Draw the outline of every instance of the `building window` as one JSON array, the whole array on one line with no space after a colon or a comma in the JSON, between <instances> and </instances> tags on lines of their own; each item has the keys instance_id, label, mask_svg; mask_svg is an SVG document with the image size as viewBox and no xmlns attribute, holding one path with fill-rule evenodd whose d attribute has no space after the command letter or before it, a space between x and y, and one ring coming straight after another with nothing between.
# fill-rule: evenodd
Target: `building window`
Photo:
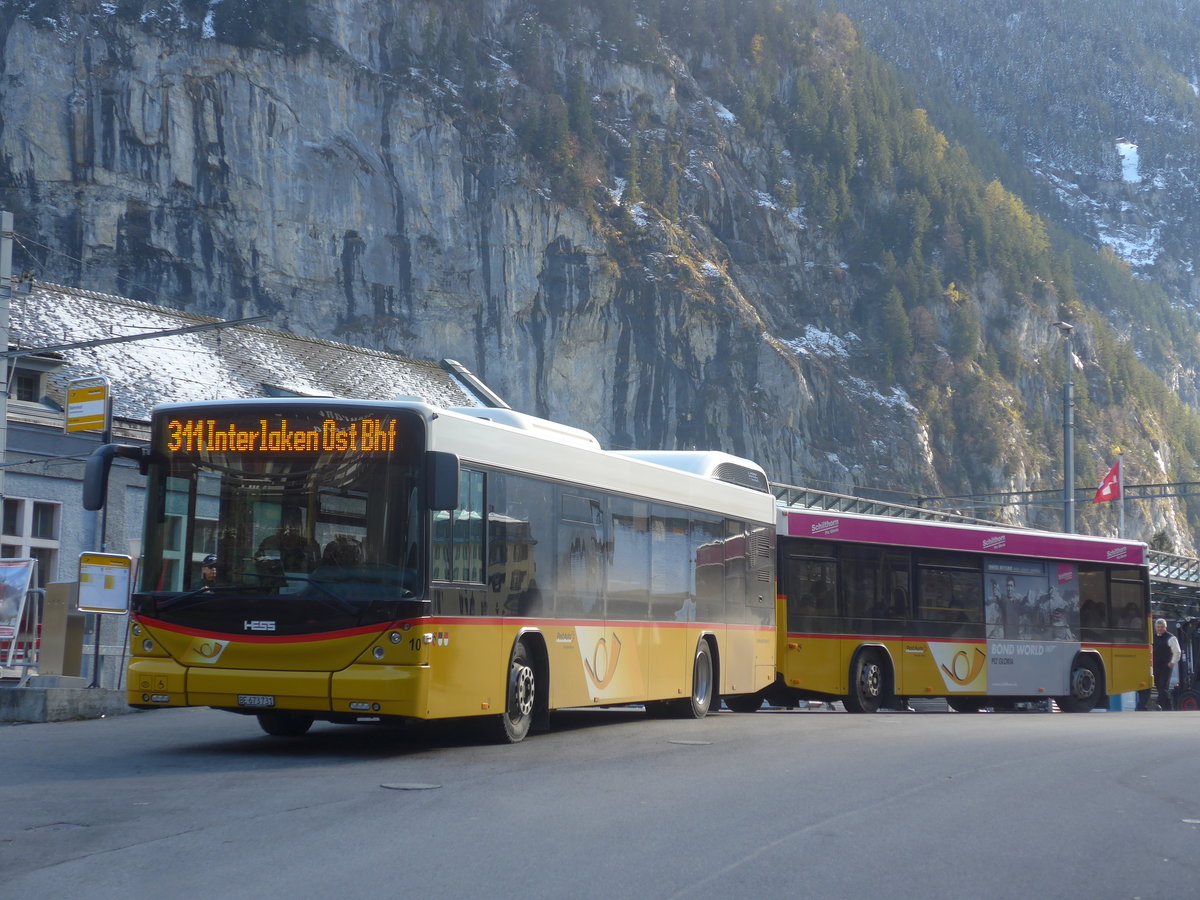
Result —
<instances>
[{"instance_id":1,"label":"building window","mask_svg":"<svg viewBox=\"0 0 1200 900\"><path fill-rule=\"evenodd\" d=\"M0 556L7 558L33 558L37 560L37 587L44 587L46 583L58 580L57 566L58 562L61 513L61 503L9 497L3 500L3 533L0 537Z\"/></svg>"},{"instance_id":2,"label":"building window","mask_svg":"<svg viewBox=\"0 0 1200 900\"><path fill-rule=\"evenodd\" d=\"M20 534L20 514L22 506L22 501L11 499L5 499L3 509L3 535L16 535Z\"/></svg>"},{"instance_id":3,"label":"building window","mask_svg":"<svg viewBox=\"0 0 1200 900\"><path fill-rule=\"evenodd\" d=\"M57 540L57 524L59 508L56 504L35 501L32 505L32 516L30 533L31 537L52 540Z\"/></svg>"},{"instance_id":4,"label":"building window","mask_svg":"<svg viewBox=\"0 0 1200 900\"><path fill-rule=\"evenodd\" d=\"M41 396L41 373L29 371L18 370L15 375L13 396L15 400L27 402L40 402Z\"/></svg>"}]
</instances>

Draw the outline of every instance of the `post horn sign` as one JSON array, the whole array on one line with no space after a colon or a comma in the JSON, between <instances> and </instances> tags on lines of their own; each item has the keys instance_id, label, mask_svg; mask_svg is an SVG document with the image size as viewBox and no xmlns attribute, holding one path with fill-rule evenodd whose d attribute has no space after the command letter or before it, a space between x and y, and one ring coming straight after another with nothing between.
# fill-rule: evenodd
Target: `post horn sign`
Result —
<instances>
[{"instance_id":1,"label":"post horn sign","mask_svg":"<svg viewBox=\"0 0 1200 900\"><path fill-rule=\"evenodd\" d=\"M73 379L67 383L67 412L65 426L65 432L105 431L108 427L110 412L110 388L108 379L105 375Z\"/></svg>"}]
</instances>

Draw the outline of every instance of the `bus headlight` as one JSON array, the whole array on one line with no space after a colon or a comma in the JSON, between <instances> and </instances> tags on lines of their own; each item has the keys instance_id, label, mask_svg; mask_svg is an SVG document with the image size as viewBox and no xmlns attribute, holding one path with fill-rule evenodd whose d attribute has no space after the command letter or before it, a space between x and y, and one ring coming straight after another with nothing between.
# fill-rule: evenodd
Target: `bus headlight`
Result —
<instances>
[{"instance_id":1,"label":"bus headlight","mask_svg":"<svg viewBox=\"0 0 1200 900\"><path fill-rule=\"evenodd\" d=\"M375 646L373 649L373 656L378 660L382 660L385 655L385 649L381 646Z\"/></svg>"},{"instance_id":2,"label":"bus headlight","mask_svg":"<svg viewBox=\"0 0 1200 900\"><path fill-rule=\"evenodd\" d=\"M149 654L154 651L154 642L149 638L147 638L142 641L141 647L143 652Z\"/></svg>"}]
</instances>

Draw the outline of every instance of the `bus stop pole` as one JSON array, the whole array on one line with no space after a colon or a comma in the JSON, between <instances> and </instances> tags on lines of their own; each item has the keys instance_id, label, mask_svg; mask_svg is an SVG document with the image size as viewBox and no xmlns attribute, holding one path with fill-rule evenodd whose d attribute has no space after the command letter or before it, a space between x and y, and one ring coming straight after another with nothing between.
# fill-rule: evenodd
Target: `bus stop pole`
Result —
<instances>
[{"instance_id":1,"label":"bus stop pole","mask_svg":"<svg viewBox=\"0 0 1200 900\"><path fill-rule=\"evenodd\" d=\"M94 638L92 676L89 688L98 688L100 679L101 651L101 634L104 616L98 612L92 614L94 618ZM108 505L106 501L100 511L99 549L102 554L106 551L106 537ZM104 427L101 433L100 444L102 446L111 442L112 426L111 428L110 404L106 409ZM111 403L111 398L106 398L106 405Z\"/></svg>"}]
</instances>

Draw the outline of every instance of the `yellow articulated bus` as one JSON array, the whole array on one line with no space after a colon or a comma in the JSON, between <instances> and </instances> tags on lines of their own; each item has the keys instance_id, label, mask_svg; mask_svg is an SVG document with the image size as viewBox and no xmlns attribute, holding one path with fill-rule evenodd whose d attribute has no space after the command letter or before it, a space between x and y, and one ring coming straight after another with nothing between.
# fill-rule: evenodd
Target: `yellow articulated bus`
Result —
<instances>
[{"instance_id":1,"label":"yellow articulated bus","mask_svg":"<svg viewBox=\"0 0 1200 900\"><path fill-rule=\"evenodd\" d=\"M1091 711L1107 696L1150 687L1150 596L1145 544L1027 530L782 508L778 512L778 679L762 696L729 698L731 708L755 710L764 698L787 706L799 699L841 700L852 713L906 707L909 697L943 697L958 712L1007 707L1017 702L1053 699L1062 711Z\"/></svg>"},{"instance_id":2,"label":"yellow articulated bus","mask_svg":"<svg viewBox=\"0 0 1200 900\"><path fill-rule=\"evenodd\" d=\"M643 703L654 712L701 718L725 695L755 694L771 682L775 671L775 501L757 464L716 452L607 452L587 433L501 409L440 410L421 403L289 399L166 405L154 410L150 448L107 445L92 455L85 484L85 507L102 505L113 457L136 458L148 480L143 556L131 614L127 698L135 708L207 706L255 716L269 735L302 735L315 720L350 722L388 718L484 717L499 741L520 741L530 729L543 730L555 708Z\"/></svg>"}]
</instances>

